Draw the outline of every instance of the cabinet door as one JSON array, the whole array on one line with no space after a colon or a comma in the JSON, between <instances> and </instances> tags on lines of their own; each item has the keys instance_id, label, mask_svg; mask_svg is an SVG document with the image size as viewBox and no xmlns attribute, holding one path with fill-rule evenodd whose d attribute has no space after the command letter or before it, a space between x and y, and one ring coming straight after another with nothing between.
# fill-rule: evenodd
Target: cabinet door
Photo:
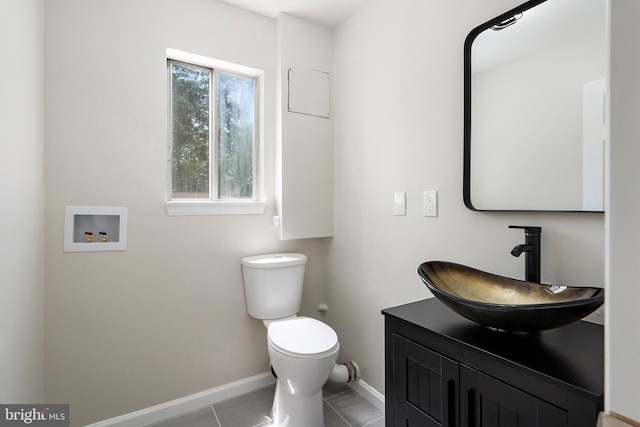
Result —
<instances>
[{"instance_id":1,"label":"cabinet door","mask_svg":"<svg viewBox=\"0 0 640 427\"><path fill-rule=\"evenodd\" d=\"M394 392L393 396L394 414L393 425L411 427L432 427L437 426L452 427L457 426L457 413L458 363L404 338L393 334L393 384Z\"/></svg>"},{"instance_id":2,"label":"cabinet door","mask_svg":"<svg viewBox=\"0 0 640 427\"><path fill-rule=\"evenodd\" d=\"M461 364L460 369L460 426L465 427L563 427L568 425L568 417L565 411L496 379Z\"/></svg>"}]
</instances>

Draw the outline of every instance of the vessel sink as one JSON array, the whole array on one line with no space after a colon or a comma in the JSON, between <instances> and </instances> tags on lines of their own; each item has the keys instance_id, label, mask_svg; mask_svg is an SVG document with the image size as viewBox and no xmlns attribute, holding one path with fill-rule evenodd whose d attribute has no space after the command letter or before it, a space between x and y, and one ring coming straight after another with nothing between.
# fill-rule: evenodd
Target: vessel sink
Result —
<instances>
[{"instance_id":1,"label":"vessel sink","mask_svg":"<svg viewBox=\"0 0 640 427\"><path fill-rule=\"evenodd\" d=\"M486 272L456 263L440 261L432 261L421 264L418 269L418 274L426 285L437 298L453 311L466 318L482 325L499 330L529 332L557 328L577 321L590 314L604 303L604 290L599 288L543 284L518 280Z\"/></svg>"}]
</instances>

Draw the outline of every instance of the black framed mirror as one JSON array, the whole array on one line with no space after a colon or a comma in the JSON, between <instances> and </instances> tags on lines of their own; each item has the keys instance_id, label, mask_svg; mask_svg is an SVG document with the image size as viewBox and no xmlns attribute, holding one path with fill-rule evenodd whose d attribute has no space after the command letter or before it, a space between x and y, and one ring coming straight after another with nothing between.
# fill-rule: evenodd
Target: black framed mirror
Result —
<instances>
[{"instance_id":1,"label":"black framed mirror","mask_svg":"<svg viewBox=\"0 0 640 427\"><path fill-rule=\"evenodd\" d=\"M464 42L464 203L470 210L487 211L537 211L604 212L605 101L606 77L606 0L531 0L473 29Z\"/></svg>"}]
</instances>

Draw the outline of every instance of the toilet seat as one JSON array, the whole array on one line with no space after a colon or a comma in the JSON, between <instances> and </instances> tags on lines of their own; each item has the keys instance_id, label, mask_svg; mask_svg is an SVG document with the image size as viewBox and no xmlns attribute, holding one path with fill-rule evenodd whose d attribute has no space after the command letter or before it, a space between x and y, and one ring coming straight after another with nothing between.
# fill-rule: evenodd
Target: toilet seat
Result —
<instances>
[{"instance_id":1,"label":"toilet seat","mask_svg":"<svg viewBox=\"0 0 640 427\"><path fill-rule=\"evenodd\" d=\"M290 357L299 358L318 358L326 356L336 351L339 347L337 335L333 329L324 323L314 319L305 317L300 317L294 319L275 322L269 325L267 336L269 345L275 350Z\"/></svg>"}]
</instances>

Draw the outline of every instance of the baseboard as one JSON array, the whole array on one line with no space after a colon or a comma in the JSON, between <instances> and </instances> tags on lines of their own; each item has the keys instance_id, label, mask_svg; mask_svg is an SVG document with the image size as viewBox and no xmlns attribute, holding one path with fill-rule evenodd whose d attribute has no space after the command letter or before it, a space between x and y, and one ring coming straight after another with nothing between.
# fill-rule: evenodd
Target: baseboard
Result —
<instances>
[{"instance_id":1,"label":"baseboard","mask_svg":"<svg viewBox=\"0 0 640 427\"><path fill-rule=\"evenodd\" d=\"M91 424L85 427L138 427L156 422L211 405L275 384L275 380L270 371L247 378L207 390L168 402L117 417Z\"/></svg>"},{"instance_id":2,"label":"baseboard","mask_svg":"<svg viewBox=\"0 0 640 427\"><path fill-rule=\"evenodd\" d=\"M355 381L347 383L351 388L383 412L385 412L385 396L380 393L361 379Z\"/></svg>"}]
</instances>

